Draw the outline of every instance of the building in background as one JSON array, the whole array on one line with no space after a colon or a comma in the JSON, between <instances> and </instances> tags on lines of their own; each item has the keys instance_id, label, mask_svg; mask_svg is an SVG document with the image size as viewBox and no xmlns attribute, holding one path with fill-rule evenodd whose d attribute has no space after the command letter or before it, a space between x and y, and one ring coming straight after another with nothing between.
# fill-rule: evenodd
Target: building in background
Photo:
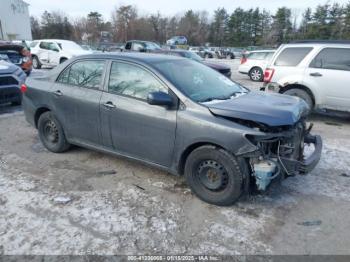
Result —
<instances>
[{"instance_id":1,"label":"building in background","mask_svg":"<svg viewBox=\"0 0 350 262\"><path fill-rule=\"evenodd\" d=\"M0 39L5 40L32 40L31 28L30 25L29 4L21 0L0 0L1 4L0 9Z\"/></svg>"}]
</instances>

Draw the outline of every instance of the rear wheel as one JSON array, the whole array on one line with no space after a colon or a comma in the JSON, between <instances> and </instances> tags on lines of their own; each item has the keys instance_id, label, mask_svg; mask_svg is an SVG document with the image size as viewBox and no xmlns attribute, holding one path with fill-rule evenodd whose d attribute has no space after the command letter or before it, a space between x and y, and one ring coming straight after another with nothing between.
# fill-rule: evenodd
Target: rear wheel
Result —
<instances>
[{"instance_id":1,"label":"rear wheel","mask_svg":"<svg viewBox=\"0 0 350 262\"><path fill-rule=\"evenodd\" d=\"M42 66L38 58L39 57L34 56L32 59L33 68L36 69L41 69L41 65Z\"/></svg>"},{"instance_id":2,"label":"rear wheel","mask_svg":"<svg viewBox=\"0 0 350 262\"><path fill-rule=\"evenodd\" d=\"M241 195L243 191L243 179L244 175L237 160L233 155L222 149L217 148L213 146L202 146L191 153L187 159L185 166L185 177L189 186L195 195L196 195L202 200L211 204L225 206L232 205Z\"/></svg>"},{"instance_id":3,"label":"rear wheel","mask_svg":"<svg viewBox=\"0 0 350 262\"><path fill-rule=\"evenodd\" d=\"M260 82L262 81L264 76L263 75L263 71L262 69L258 67L255 67L250 70L249 75L250 79L255 82Z\"/></svg>"},{"instance_id":4,"label":"rear wheel","mask_svg":"<svg viewBox=\"0 0 350 262\"><path fill-rule=\"evenodd\" d=\"M309 108L309 114L313 109L313 101L309 93L304 90L297 88L291 88L293 89L289 89L282 94L284 94L298 97L302 99L308 104Z\"/></svg>"},{"instance_id":5,"label":"rear wheel","mask_svg":"<svg viewBox=\"0 0 350 262\"><path fill-rule=\"evenodd\" d=\"M69 149L70 145L67 141L62 127L58 120L54 116L50 111L42 114L38 121L38 125L39 137L44 146L50 151L56 153L60 153L65 151Z\"/></svg>"}]
</instances>

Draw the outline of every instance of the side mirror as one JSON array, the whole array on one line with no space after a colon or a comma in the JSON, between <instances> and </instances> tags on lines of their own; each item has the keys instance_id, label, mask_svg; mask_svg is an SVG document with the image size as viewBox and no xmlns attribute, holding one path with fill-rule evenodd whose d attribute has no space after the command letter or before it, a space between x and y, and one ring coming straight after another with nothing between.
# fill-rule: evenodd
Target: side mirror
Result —
<instances>
[{"instance_id":1,"label":"side mirror","mask_svg":"<svg viewBox=\"0 0 350 262\"><path fill-rule=\"evenodd\" d=\"M172 106L174 103L173 99L169 94L159 91L157 92L152 92L148 94L147 101L150 105L167 106Z\"/></svg>"}]
</instances>

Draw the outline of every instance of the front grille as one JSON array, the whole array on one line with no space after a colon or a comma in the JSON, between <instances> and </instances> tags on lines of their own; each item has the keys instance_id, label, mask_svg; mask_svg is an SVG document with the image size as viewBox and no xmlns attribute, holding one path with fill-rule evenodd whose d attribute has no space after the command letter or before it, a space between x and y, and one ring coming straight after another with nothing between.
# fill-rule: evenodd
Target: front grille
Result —
<instances>
[{"instance_id":1,"label":"front grille","mask_svg":"<svg viewBox=\"0 0 350 262\"><path fill-rule=\"evenodd\" d=\"M18 85L18 82L14 77L10 76L5 76L1 77L0 75L0 86L14 85Z\"/></svg>"}]
</instances>

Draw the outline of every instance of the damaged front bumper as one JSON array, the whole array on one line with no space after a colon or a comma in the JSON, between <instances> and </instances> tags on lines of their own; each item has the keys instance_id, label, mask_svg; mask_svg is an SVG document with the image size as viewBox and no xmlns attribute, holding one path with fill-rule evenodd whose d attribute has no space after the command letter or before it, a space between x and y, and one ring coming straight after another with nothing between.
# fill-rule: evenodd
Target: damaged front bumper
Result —
<instances>
[{"instance_id":1,"label":"damaged front bumper","mask_svg":"<svg viewBox=\"0 0 350 262\"><path fill-rule=\"evenodd\" d=\"M316 166L320 160L322 151L322 146L323 146L321 137L318 135L313 136L313 135L308 134L304 139L305 144L311 145L312 144L314 146L314 150L311 155L308 156L300 161L289 158L280 157L281 164L285 166L287 174L299 174L303 175L311 172Z\"/></svg>"},{"instance_id":2,"label":"damaged front bumper","mask_svg":"<svg viewBox=\"0 0 350 262\"><path fill-rule=\"evenodd\" d=\"M259 190L265 190L272 180L281 176L286 177L298 175L304 175L312 171L316 166L320 160L322 151L322 138L318 135L310 135L311 125L310 128L306 129L305 124L301 124L292 130L272 136L258 139L257 143L259 148L258 155L249 157L252 171L252 176L255 177L256 184ZM313 149L312 153L305 149L305 145Z\"/></svg>"}]
</instances>

